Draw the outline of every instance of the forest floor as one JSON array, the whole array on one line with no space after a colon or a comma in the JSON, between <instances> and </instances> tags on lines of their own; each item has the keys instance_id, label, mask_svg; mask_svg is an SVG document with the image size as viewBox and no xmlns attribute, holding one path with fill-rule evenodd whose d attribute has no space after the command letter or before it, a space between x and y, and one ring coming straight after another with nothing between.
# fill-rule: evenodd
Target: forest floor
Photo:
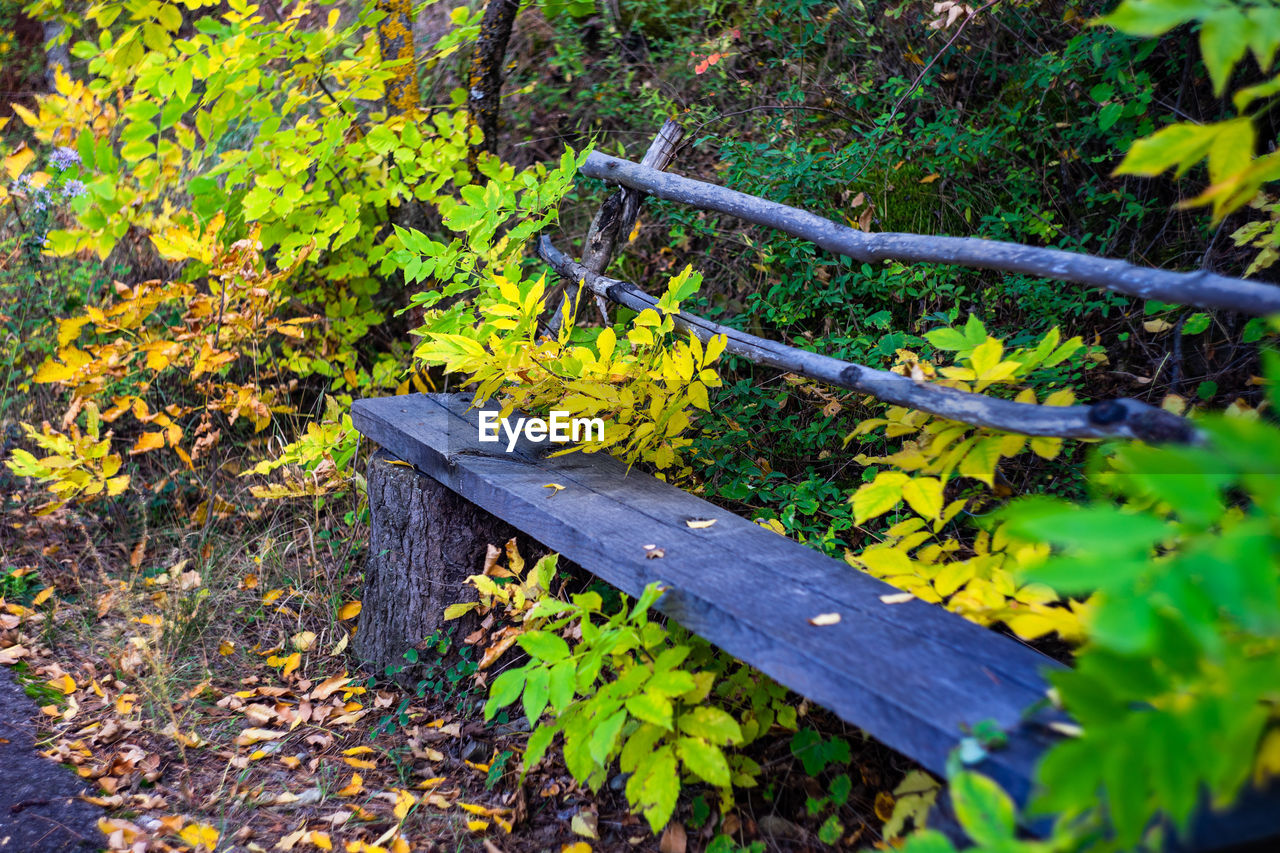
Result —
<instances>
[{"instance_id":1,"label":"forest floor","mask_svg":"<svg viewBox=\"0 0 1280 853\"><path fill-rule=\"evenodd\" d=\"M273 516L254 520L212 519L122 542L128 526L107 524L66 510L36 517L34 496L12 493L0 518L0 559L28 583L0 598L0 656L37 704L0 706L0 719L35 734L42 770L22 775L33 780L56 776L68 791L80 781L52 763L68 765L96 791L67 811L67 826L80 833L103 808L97 841L115 850L572 850L698 850L726 830L748 849L823 849L816 830L824 815L805 808L825 792L801 770L786 737L764 739L753 757L767 769L762 780L712 831L717 804L710 793L690 799L661 838L627 811L619 775L594 793L577 786L555 755L520 783L519 758L525 734L518 725L484 725L479 710L485 693L457 654L424 657L428 683L421 697L387 679L372 680L349 659L348 644L358 619L365 527L285 505ZM852 744L850 808L862 816L860 826L846 821L841 847L874 844L895 803L890 790L912 768L909 762L814 709L802 722ZM32 832L47 816L33 809L11 824ZM46 845L10 849L59 850L50 836Z\"/></svg>"}]
</instances>

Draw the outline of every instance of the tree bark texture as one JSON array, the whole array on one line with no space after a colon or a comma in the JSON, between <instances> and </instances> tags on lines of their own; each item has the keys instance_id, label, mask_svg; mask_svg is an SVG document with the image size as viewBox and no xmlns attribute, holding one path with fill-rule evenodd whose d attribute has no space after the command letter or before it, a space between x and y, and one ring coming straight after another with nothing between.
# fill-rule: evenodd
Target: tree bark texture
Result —
<instances>
[{"instance_id":1,"label":"tree bark texture","mask_svg":"<svg viewBox=\"0 0 1280 853\"><path fill-rule=\"evenodd\" d=\"M480 26L480 30L472 57L468 85L468 106L471 117L482 132L484 138L471 149L471 160L475 160L480 152L497 154L498 125L504 65L508 43L520 4L519 0L488 0Z\"/></svg>"},{"instance_id":2,"label":"tree bark texture","mask_svg":"<svg viewBox=\"0 0 1280 853\"><path fill-rule=\"evenodd\" d=\"M476 600L475 590L464 583L468 576L482 572L489 544L501 547L514 536L526 561L534 561L548 550L425 474L380 450L370 460L367 471L368 497L371 516L371 538L359 626L353 645L357 659L381 671L389 665L408 666L403 656L409 649L422 647L424 639L444 627L457 625L455 640L459 642L477 625L471 616L445 623L442 613L449 604Z\"/></svg>"},{"instance_id":3,"label":"tree bark texture","mask_svg":"<svg viewBox=\"0 0 1280 853\"><path fill-rule=\"evenodd\" d=\"M383 62L400 62L394 69L395 76L385 84L385 99L389 114L402 114L418 106L420 98L415 57L415 44L413 36L413 17L411 0L378 0L377 9L387 14L377 27L380 50Z\"/></svg>"},{"instance_id":4,"label":"tree bark texture","mask_svg":"<svg viewBox=\"0 0 1280 853\"><path fill-rule=\"evenodd\" d=\"M66 29L63 22L56 20L43 22L43 28L46 58L45 80L50 92L56 92L56 76L59 69L66 73L70 73L71 58L67 41L61 37Z\"/></svg>"}]
</instances>

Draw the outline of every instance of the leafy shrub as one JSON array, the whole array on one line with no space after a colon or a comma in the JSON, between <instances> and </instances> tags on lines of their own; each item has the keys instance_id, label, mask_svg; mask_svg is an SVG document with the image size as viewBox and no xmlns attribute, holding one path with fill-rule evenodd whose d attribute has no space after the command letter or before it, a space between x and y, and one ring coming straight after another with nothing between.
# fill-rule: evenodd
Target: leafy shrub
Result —
<instances>
[{"instance_id":1,"label":"leafy shrub","mask_svg":"<svg viewBox=\"0 0 1280 853\"><path fill-rule=\"evenodd\" d=\"M490 561L485 574L468 578L480 595L480 603L452 605L445 614L450 619L474 609L504 613L511 622L481 659L482 669L516 643L529 657L528 663L502 671L490 684L485 719L519 700L532 729L523 760L525 774L541 760L557 735L562 739L565 764L572 777L594 790L601 788L615 763L628 776L624 792L632 808L643 813L655 834L672 818L684 779L699 780L717 789L723 810L733 804L733 788L754 785L760 766L743 753L727 749L746 746L777 725L794 730L796 710L785 702L786 690L675 625L651 621L648 612L664 590L652 583L634 603L622 595L616 607L608 607L599 592L572 594L567 601L549 594L558 556L547 555L528 571L511 542L506 569Z\"/></svg>"}]
</instances>

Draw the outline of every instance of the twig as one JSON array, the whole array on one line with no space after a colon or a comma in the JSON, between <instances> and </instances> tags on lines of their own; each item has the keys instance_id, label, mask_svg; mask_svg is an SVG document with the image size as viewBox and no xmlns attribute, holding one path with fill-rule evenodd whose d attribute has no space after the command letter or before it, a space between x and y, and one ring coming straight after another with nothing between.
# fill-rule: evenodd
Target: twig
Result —
<instances>
[{"instance_id":1,"label":"twig","mask_svg":"<svg viewBox=\"0 0 1280 853\"><path fill-rule=\"evenodd\" d=\"M643 195L635 190L624 188L607 198L593 219L583 250L582 261L585 267L595 273L603 273L613 258L619 244L625 242L637 219ZM644 167L661 171L670 164L684 135L684 129L674 120L667 120L654 138L641 163ZM547 321L547 326L552 336L558 331L567 305L577 307L578 291L576 284L567 285L557 309ZM601 296L596 295L595 302L605 325L609 322L606 304Z\"/></svg>"},{"instance_id":2,"label":"twig","mask_svg":"<svg viewBox=\"0 0 1280 853\"><path fill-rule=\"evenodd\" d=\"M864 262L892 260L921 263L936 263L1023 274L1090 285L1145 299L1260 315L1280 313L1280 286L1219 275L1205 270L1182 273L1135 266L1124 261L1080 253L970 237L934 236L888 232L868 233L823 218L812 213L726 188L643 167L639 164L594 152L589 155L580 173L636 189L666 200L731 215L748 222L770 227L812 242L825 250Z\"/></svg>"},{"instance_id":3,"label":"twig","mask_svg":"<svg viewBox=\"0 0 1280 853\"><path fill-rule=\"evenodd\" d=\"M736 330L684 312L670 315L676 328L690 332L704 342L717 334L727 336L726 351L755 363L786 371L960 422L1024 435L1071 438L1127 437L1154 442L1196 443L1202 438L1192 424L1176 415L1130 398L1102 401L1094 404L1063 407L1020 403L962 391L787 346ZM639 312L656 306L657 300L631 283L595 274L557 250L545 235L539 241L539 255L562 276L585 285L591 291Z\"/></svg>"}]
</instances>

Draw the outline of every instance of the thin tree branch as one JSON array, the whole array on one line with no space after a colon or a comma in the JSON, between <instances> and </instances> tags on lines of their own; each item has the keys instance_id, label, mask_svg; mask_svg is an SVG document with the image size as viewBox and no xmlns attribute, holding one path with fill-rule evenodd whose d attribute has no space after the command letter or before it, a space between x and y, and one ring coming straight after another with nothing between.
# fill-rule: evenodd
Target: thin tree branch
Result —
<instances>
[{"instance_id":1,"label":"thin tree branch","mask_svg":"<svg viewBox=\"0 0 1280 853\"><path fill-rule=\"evenodd\" d=\"M627 160L591 152L581 174L639 190L662 199L731 215L748 222L771 227L812 242L825 250L866 262L890 260L945 264L1023 274L1090 285L1140 298L1255 315L1280 314L1280 287L1201 271L1182 273L1139 267L1117 259L979 238L938 236L898 233L866 233L798 209L715 185L651 169Z\"/></svg>"},{"instance_id":2,"label":"thin tree branch","mask_svg":"<svg viewBox=\"0 0 1280 853\"><path fill-rule=\"evenodd\" d=\"M953 421L1031 436L1074 438L1128 437L1153 442L1196 443L1201 436L1191 423L1164 410L1127 398L1102 401L1094 404L1063 407L1019 403L962 391L787 346L736 330L684 312L671 316L675 326L705 341L720 333L727 337L727 352L761 364L876 397L883 401L930 413ZM592 292L637 311L655 307L657 300L631 283L598 275L558 251L544 234L539 243L539 256L566 279L586 286Z\"/></svg>"},{"instance_id":3,"label":"thin tree branch","mask_svg":"<svg viewBox=\"0 0 1280 853\"><path fill-rule=\"evenodd\" d=\"M608 267L620 243L625 243L635 224L643 197L642 193L624 187L606 199L592 221L584 247L581 262L588 269L595 273L603 273ZM644 167L662 171L670 164L684 135L684 129L675 121L667 119L653 140L641 163ZM578 298L578 288L575 282L566 286L557 310L548 318L547 325L553 336L559 329L566 305L576 305ZM603 319L608 322L606 304L601 296L595 295L596 302Z\"/></svg>"}]
</instances>

